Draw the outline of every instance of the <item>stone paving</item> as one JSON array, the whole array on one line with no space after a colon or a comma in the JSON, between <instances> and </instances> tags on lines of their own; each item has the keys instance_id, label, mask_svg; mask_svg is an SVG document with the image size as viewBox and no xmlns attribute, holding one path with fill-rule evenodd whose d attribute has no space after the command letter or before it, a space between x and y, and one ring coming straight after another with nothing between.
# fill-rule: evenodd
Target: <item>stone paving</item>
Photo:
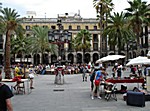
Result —
<instances>
[{"instance_id":1,"label":"stone paving","mask_svg":"<svg viewBox=\"0 0 150 111\"><path fill-rule=\"evenodd\" d=\"M123 101L123 97L122 94L117 94L117 98L118 100L116 101L112 99L108 101L106 101L102 95L102 100L95 98L93 101L90 96L90 84L89 77L87 82L82 82L82 75L80 74L74 75L76 74L73 75L65 75L65 82L67 82L63 85L55 85L54 82L54 75L40 75L35 77L34 82L35 89L33 89L29 94L21 95L23 94L18 95L14 95L12 99L12 103L13 105L14 111L150 111L150 101L146 102L146 106L142 108L140 107L131 106L127 106L125 101ZM125 74L129 73L128 72L128 71L124 73ZM110 71L109 69L108 72ZM56 91L59 90L61 91Z\"/></svg>"}]
</instances>

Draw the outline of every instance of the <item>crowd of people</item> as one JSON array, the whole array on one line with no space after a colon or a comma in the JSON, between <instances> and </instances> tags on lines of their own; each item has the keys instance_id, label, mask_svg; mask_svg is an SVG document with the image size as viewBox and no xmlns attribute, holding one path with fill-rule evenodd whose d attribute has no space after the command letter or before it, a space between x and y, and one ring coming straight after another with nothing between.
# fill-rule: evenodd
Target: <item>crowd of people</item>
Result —
<instances>
[{"instance_id":1,"label":"crowd of people","mask_svg":"<svg viewBox=\"0 0 150 111\"><path fill-rule=\"evenodd\" d=\"M107 79L108 74L106 71L106 67L102 67L104 66L102 64L98 64L94 63L96 64L74 64L62 65L62 66L64 70L64 74L78 74L78 73L82 74L82 81L85 82L83 81L87 82L88 80L88 76L90 76L91 88L91 99L95 99L94 98L96 95L98 99L101 99L100 92L100 90L99 92L101 82L103 81L105 82L106 77ZM20 64L18 63L12 67L13 69L14 79L15 77L22 78L27 78L27 76L30 80L30 88L33 89L34 89L33 84L34 76L40 74L40 75L44 75L48 69L50 69L54 71L58 67L54 65L44 65L40 64L36 66L32 65L32 64L25 66L22 65L24 64ZM10 98L14 96L13 95L11 91L7 85L0 83L0 98L3 98L1 99L0 100L0 109L9 109L9 111L12 111L12 107ZM148 73L147 69L149 68L150 70L149 66L145 66L144 70L141 65L135 65L137 66L131 65L130 68L130 76L139 77L146 76ZM122 65L118 63L115 63L111 70L112 74L111 74L113 79L121 79L122 77L122 72L127 69ZM20 83L18 82L14 87L15 91L17 86L18 87ZM2 80L1 71L0 69L0 81ZM4 95L6 95L7 96L1 97ZM5 94L4 93L4 92L8 92ZM110 77L110 74L109 75Z\"/></svg>"}]
</instances>

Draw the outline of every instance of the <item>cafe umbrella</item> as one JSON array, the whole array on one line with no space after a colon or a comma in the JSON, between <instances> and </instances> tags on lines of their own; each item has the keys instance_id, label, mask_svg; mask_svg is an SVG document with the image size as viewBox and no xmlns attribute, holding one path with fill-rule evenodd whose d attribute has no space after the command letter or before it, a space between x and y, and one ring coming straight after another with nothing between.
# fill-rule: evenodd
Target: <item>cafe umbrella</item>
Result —
<instances>
[{"instance_id":1,"label":"cafe umbrella","mask_svg":"<svg viewBox=\"0 0 150 111\"><path fill-rule=\"evenodd\" d=\"M108 55L108 56L101 58L96 61L96 63L100 63L105 62L118 60L126 57L122 55Z\"/></svg>"}]
</instances>

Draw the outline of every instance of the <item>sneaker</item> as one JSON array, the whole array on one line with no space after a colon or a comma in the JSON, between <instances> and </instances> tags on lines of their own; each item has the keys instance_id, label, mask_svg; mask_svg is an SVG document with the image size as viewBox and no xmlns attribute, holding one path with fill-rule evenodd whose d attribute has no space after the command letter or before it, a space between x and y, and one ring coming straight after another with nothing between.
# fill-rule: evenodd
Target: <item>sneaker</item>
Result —
<instances>
[{"instance_id":1,"label":"sneaker","mask_svg":"<svg viewBox=\"0 0 150 111\"><path fill-rule=\"evenodd\" d=\"M96 98L101 99L101 97L99 96Z\"/></svg>"},{"instance_id":2,"label":"sneaker","mask_svg":"<svg viewBox=\"0 0 150 111\"><path fill-rule=\"evenodd\" d=\"M30 89L34 89L34 87L30 87Z\"/></svg>"},{"instance_id":3,"label":"sneaker","mask_svg":"<svg viewBox=\"0 0 150 111\"><path fill-rule=\"evenodd\" d=\"M92 101L94 98L92 95L91 97Z\"/></svg>"}]
</instances>

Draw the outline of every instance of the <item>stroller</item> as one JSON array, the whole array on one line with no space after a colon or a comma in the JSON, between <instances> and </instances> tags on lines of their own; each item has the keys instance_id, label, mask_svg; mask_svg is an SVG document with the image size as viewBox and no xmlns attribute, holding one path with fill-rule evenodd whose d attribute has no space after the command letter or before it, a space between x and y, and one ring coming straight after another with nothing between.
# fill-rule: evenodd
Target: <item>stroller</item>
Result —
<instances>
[{"instance_id":1,"label":"stroller","mask_svg":"<svg viewBox=\"0 0 150 111\"><path fill-rule=\"evenodd\" d=\"M117 101L116 90L117 92L116 84L111 83L107 83L105 86L105 98L107 101L111 99L111 98Z\"/></svg>"}]
</instances>

